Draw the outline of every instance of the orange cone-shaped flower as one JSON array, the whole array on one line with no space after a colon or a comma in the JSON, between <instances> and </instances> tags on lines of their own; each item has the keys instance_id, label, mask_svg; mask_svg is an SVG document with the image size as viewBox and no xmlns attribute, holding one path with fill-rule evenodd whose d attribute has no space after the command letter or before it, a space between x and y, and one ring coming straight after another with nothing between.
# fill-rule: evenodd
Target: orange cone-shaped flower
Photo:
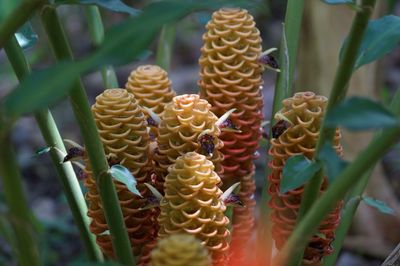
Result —
<instances>
[{"instance_id":1,"label":"orange cone-shaped flower","mask_svg":"<svg viewBox=\"0 0 400 266\"><path fill-rule=\"evenodd\" d=\"M158 242L157 247L151 254L151 266L211 266L211 259L206 248L202 245L200 241L193 236L188 234L175 234L163 239Z\"/></svg>"},{"instance_id":2,"label":"orange cone-shaped flower","mask_svg":"<svg viewBox=\"0 0 400 266\"><path fill-rule=\"evenodd\" d=\"M227 259L225 254L229 247L228 241L229 233L227 226L229 220L224 214L226 207L220 198L222 191L217 187L221 181L214 169L213 163L205 158L206 157L195 152L189 152L182 156L178 157L175 163L168 169L169 173L166 178L164 185L165 189L165 196L160 205L161 213L158 219L160 226L159 237L163 238L173 234L182 233L190 234L201 240L203 245L208 248L213 260L214 265L224 265Z\"/></svg>"},{"instance_id":3,"label":"orange cone-shaped flower","mask_svg":"<svg viewBox=\"0 0 400 266\"><path fill-rule=\"evenodd\" d=\"M124 89L108 89L96 98L96 103L92 106L92 110L105 152L108 157L111 164L120 164L128 168L137 180L138 183L137 188L144 197L149 194L143 182L150 182L150 175L153 170L153 166L149 149L149 136L147 132L145 117L133 96ZM138 210L145 203L145 199L139 197L130 192L125 185L115 180L115 184L126 227L128 231L134 255L142 255L142 259L141 263L146 263L146 259L149 260L150 247L155 245L155 239L157 234L156 221L156 210ZM86 196L88 203L88 215L92 220L90 226L90 230L96 235L97 241L104 253L109 257L113 257L114 253L110 236L108 232L109 229L105 219L100 197L97 188L95 180L93 177L88 159L86 157L86 172L88 177L85 181L85 185L88 189ZM145 249L146 253L142 253Z\"/></svg>"},{"instance_id":4,"label":"orange cone-shaped flower","mask_svg":"<svg viewBox=\"0 0 400 266\"><path fill-rule=\"evenodd\" d=\"M152 110L157 115L161 116L164 110L166 104L170 103L175 94L171 87L171 82L168 77L168 73L164 70L158 66L154 65L143 65L132 71L130 75L126 84L126 88L129 92L133 94L138 101L139 105L146 107Z\"/></svg>"},{"instance_id":5,"label":"orange cone-shaped flower","mask_svg":"<svg viewBox=\"0 0 400 266\"><path fill-rule=\"evenodd\" d=\"M240 129L242 133L222 132L220 139L225 143L221 151L224 156L223 166L224 170L223 179L229 179L247 175L254 171L253 161L261 135L262 110L263 102L261 89L263 68L258 61L262 51L261 40L259 31L256 27L253 17L245 9L229 8L224 8L213 13L212 18L206 26L206 32L203 36L204 45L201 49L201 56L199 60L200 68L200 79L198 83L200 88L200 95L212 105L212 111L219 117L232 108L237 109L230 117L231 122Z\"/></svg>"},{"instance_id":6,"label":"orange cone-shaped flower","mask_svg":"<svg viewBox=\"0 0 400 266\"><path fill-rule=\"evenodd\" d=\"M283 101L283 108L278 112L281 116L287 118L292 124L284 122L280 124L287 126L277 128L271 141L271 147L268 153L273 157L269 164L272 171L269 177L270 184L269 191L271 198L269 204L272 210L271 218L273 225L272 232L277 248L280 249L284 244L293 230L295 226L301 202L304 186L281 195L279 188L281 180L283 168L287 159L291 156L301 154L311 159L313 158L327 101L325 97L316 95L311 92L301 92ZM342 203L340 203L335 210L330 213L320 225L318 234L314 235L306 249L303 259L304 264L309 264L314 265L320 263L321 259L332 252L331 244L334 238L334 231L338 225L340 220L340 210ZM340 139L340 133L338 129L333 142L334 148L340 156L342 153L342 148L339 143ZM326 191L329 182L325 179L320 192Z\"/></svg>"},{"instance_id":7,"label":"orange cone-shaped flower","mask_svg":"<svg viewBox=\"0 0 400 266\"><path fill-rule=\"evenodd\" d=\"M185 94L173 98L173 102L166 106L159 129L159 135L157 138L158 149L154 156L157 163L157 174L159 178L164 178L167 174L168 167L175 162L178 157L190 151L195 151L201 154L205 154L214 164L216 168L216 172L219 173L223 170L220 165L223 157L219 150L223 145L222 141L218 138L220 134L220 129L215 124L218 119L210 110L211 106L207 101L194 94Z\"/></svg>"}]
</instances>

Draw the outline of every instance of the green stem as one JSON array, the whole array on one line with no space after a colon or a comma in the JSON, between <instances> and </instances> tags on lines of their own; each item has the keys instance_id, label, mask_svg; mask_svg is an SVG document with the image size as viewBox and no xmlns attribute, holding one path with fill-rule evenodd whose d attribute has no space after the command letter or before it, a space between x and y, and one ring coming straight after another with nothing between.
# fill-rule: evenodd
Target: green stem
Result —
<instances>
[{"instance_id":1,"label":"green stem","mask_svg":"<svg viewBox=\"0 0 400 266\"><path fill-rule=\"evenodd\" d=\"M2 176L2 183L4 194L9 210L10 215L12 218L11 223L15 232L16 240L15 244L17 257L20 265L25 266L33 265L34 266L40 266L41 264L39 253L38 244L35 239L34 230L31 211L29 207L27 199L24 193L22 179L18 167L14 152L8 132L2 132L0 139L0 176Z\"/></svg>"},{"instance_id":2,"label":"green stem","mask_svg":"<svg viewBox=\"0 0 400 266\"><path fill-rule=\"evenodd\" d=\"M282 107L282 101L291 95L293 90L292 86L294 77L294 72L296 63L300 32L302 18L304 6L304 0L288 0L286 10L285 18L284 35L282 39L279 57L279 64L281 71L277 78L276 87L274 95L272 114L269 132L271 136L271 129L274 124L274 120L273 115L279 111ZM272 246L271 225L269 219L269 215L270 211L267 204L269 200L268 187L268 177L270 173L270 170L267 166L266 171L267 182L263 186L261 199L260 216L262 223L258 226L257 233L257 261L269 265L272 253ZM271 160L271 158L267 153L267 162Z\"/></svg>"},{"instance_id":3,"label":"green stem","mask_svg":"<svg viewBox=\"0 0 400 266\"><path fill-rule=\"evenodd\" d=\"M42 4L42 0L26 0L21 3L12 13L8 15L4 22L0 23L0 48L4 47L6 43L21 26L26 22L36 9Z\"/></svg>"},{"instance_id":4,"label":"green stem","mask_svg":"<svg viewBox=\"0 0 400 266\"><path fill-rule=\"evenodd\" d=\"M351 225L356 211L359 205L360 201L361 200L357 200L350 204L346 204L345 208L341 216L341 220L339 225L335 232L335 239L332 245L334 252L325 258L324 257L323 264L325 266L329 265L333 266L335 265L346 235ZM372 169L371 167L362 177L360 181L357 184L355 188L351 191L347 197L347 199L351 199L355 197L361 196L368 182Z\"/></svg>"},{"instance_id":5,"label":"green stem","mask_svg":"<svg viewBox=\"0 0 400 266\"><path fill-rule=\"evenodd\" d=\"M304 6L304 0L288 0L285 17L284 30L285 36L282 36L282 39L279 56L279 66L281 71L278 76L274 97L272 114L274 114L282 108L282 100L292 95L293 90L292 86L293 84L294 74L296 63L302 17ZM271 120L271 125L273 125L273 117Z\"/></svg>"},{"instance_id":6,"label":"green stem","mask_svg":"<svg viewBox=\"0 0 400 266\"><path fill-rule=\"evenodd\" d=\"M343 244L344 239L350 227L355 213L359 204L359 200L354 203L346 207L342 215L341 222L335 233L335 239L333 245L334 252L330 255L325 258L323 265L326 266L331 266L335 265L338 256ZM356 186L347 197L349 199L356 197L360 197L364 191L368 183L373 166L369 171L363 176ZM400 117L400 90L397 90L393 98L390 108L393 113ZM375 137L379 136L378 132Z\"/></svg>"},{"instance_id":7,"label":"green stem","mask_svg":"<svg viewBox=\"0 0 400 266\"><path fill-rule=\"evenodd\" d=\"M84 140L85 146L94 174L101 199L106 220L109 227L114 250L117 258L120 263L124 265L136 265L131 251L129 238L126 230L121 210L113 181L113 178L109 172L109 168L97 129L87 98L83 85L81 80L77 80L73 86L69 96L77 120ZM41 19L53 50L58 60L73 60L72 53L67 39L56 12L54 8L47 6L41 11Z\"/></svg>"},{"instance_id":8,"label":"green stem","mask_svg":"<svg viewBox=\"0 0 400 266\"><path fill-rule=\"evenodd\" d=\"M63 155L59 153L56 149L50 149L50 156L58 174L61 183L76 224L82 238L88 257L92 261L102 261L102 254L96 243L94 236L91 233L89 229L89 220L86 214L87 212L87 208L79 183L72 166L70 162L64 163L59 163L63 161ZM51 113L47 108L34 114L37 121L43 137L46 143L50 147L58 148L60 151L66 152L63 142ZM13 36L10 41L5 46L5 51L10 62L19 80L23 80L30 72L30 67L23 53L22 49L15 38Z\"/></svg>"},{"instance_id":9,"label":"green stem","mask_svg":"<svg viewBox=\"0 0 400 266\"><path fill-rule=\"evenodd\" d=\"M348 39L348 44L344 48L342 59L339 64L331 91L327 107L325 113L328 113L336 105L344 99L347 92L349 82L353 72L355 63L358 55L358 51L375 4L375 0L363 0L361 3L360 8L355 17L352 24ZM298 219L301 219L318 197L324 176L323 171L319 171L310 181L306 186L303 196ZM325 126L325 118L320 129L320 136L318 140L314 157L316 157L320 150L326 142L332 141L336 130L335 128L329 128Z\"/></svg>"},{"instance_id":10,"label":"green stem","mask_svg":"<svg viewBox=\"0 0 400 266\"><path fill-rule=\"evenodd\" d=\"M296 228L277 257L277 265L294 265L288 262L289 256L295 252L299 252L303 251L313 233L314 233L318 225L326 216L346 194L349 189L356 184L360 176L362 175L384 155L386 151L400 140L400 127L388 129L382 132L379 137L375 138L368 146L365 150L360 153L351 165L348 166L335 180L328 189L315 204L312 205L310 209L296 227Z\"/></svg>"},{"instance_id":11,"label":"green stem","mask_svg":"<svg viewBox=\"0 0 400 266\"><path fill-rule=\"evenodd\" d=\"M95 47L99 47L102 43L104 39L104 27L102 21L100 12L97 6L89 6L84 8L88 23L88 27L92 42ZM117 77L115 72L112 66L105 66L101 68L102 78L106 88L119 88Z\"/></svg>"},{"instance_id":12,"label":"green stem","mask_svg":"<svg viewBox=\"0 0 400 266\"><path fill-rule=\"evenodd\" d=\"M156 57L156 64L158 65L166 71L168 72L170 68L171 63L171 59L174 41L176 31L175 29L175 25L173 24L170 24L163 26L159 39Z\"/></svg>"}]
</instances>

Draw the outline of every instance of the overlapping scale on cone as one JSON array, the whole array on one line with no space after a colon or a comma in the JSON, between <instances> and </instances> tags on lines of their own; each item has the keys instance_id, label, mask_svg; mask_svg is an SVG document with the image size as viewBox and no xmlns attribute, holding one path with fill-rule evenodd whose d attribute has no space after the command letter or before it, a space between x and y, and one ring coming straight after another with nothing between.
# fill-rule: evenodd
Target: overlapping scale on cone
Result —
<instances>
[{"instance_id":1,"label":"overlapping scale on cone","mask_svg":"<svg viewBox=\"0 0 400 266\"><path fill-rule=\"evenodd\" d=\"M212 18L206 26L206 32L203 36L204 45L201 49L201 56L199 60L200 70L200 79L198 83L201 97L207 100L212 106L212 111L219 117L232 108L237 109L230 117L231 121L242 131L242 133L222 132L221 137L225 145L221 151L224 155L223 167L224 169L223 180L248 175L254 171L253 159L261 136L261 129L263 100L261 91L263 67L259 64L258 59L262 52L261 40L259 31L256 27L254 20L247 10L234 8L223 8L213 13Z\"/></svg>"},{"instance_id":2,"label":"overlapping scale on cone","mask_svg":"<svg viewBox=\"0 0 400 266\"><path fill-rule=\"evenodd\" d=\"M171 82L168 77L168 73L160 67L155 65L143 65L132 71L125 86L128 91L134 95L138 102L140 106L146 107L152 110L157 115L161 116L164 110L165 105L171 102L175 94L171 87Z\"/></svg>"},{"instance_id":3,"label":"overlapping scale on cone","mask_svg":"<svg viewBox=\"0 0 400 266\"><path fill-rule=\"evenodd\" d=\"M206 248L201 244L201 242L192 235L186 234L174 234L176 235L171 235L159 241L157 245L157 248L152 251L151 258L151 266L212 266L211 259Z\"/></svg>"},{"instance_id":4,"label":"overlapping scale on cone","mask_svg":"<svg viewBox=\"0 0 400 266\"><path fill-rule=\"evenodd\" d=\"M158 178L164 178L167 174L168 167L175 162L178 157L188 152L195 151L198 153L203 154L214 163L217 173L221 173L222 169L220 164L223 159L222 155L219 151L223 145L222 141L219 138L220 130L215 124L218 119L210 110L211 106L207 101L194 94L186 94L174 97L172 103L166 105L165 109L159 129L159 135L157 139L158 148L154 155L157 166L157 174Z\"/></svg>"},{"instance_id":5,"label":"overlapping scale on cone","mask_svg":"<svg viewBox=\"0 0 400 266\"><path fill-rule=\"evenodd\" d=\"M168 76L168 73L160 67L155 65L143 65L132 71L125 86L128 91L133 94L138 101L140 106L148 108L157 115L161 117L164 111L165 105L171 102L175 94L171 86L171 82ZM157 122L147 113L147 110L143 109L150 128L150 133L153 140L158 134Z\"/></svg>"},{"instance_id":6,"label":"overlapping scale on cone","mask_svg":"<svg viewBox=\"0 0 400 266\"><path fill-rule=\"evenodd\" d=\"M224 214L226 207L220 198L222 191L217 187L221 181L218 175L214 170L214 166L212 162L206 159L206 157L195 152L189 152L182 156L178 157L175 163L168 169L169 173L166 177L164 185L165 189L165 196L160 205L161 213L158 219L160 227L159 234L159 238L164 238L170 235L181 233L185 233L190 234L201 240L203 245L209 249L214 265L225 265L227 259L226 252L229 248L228 240L229 234L227 227L229 220Z\"/></svg>"},{"instance_id":7,"label":"overlapping scale on cone","mask_svg":"<svg viewBox=\"0 0 400 266\"><path fill-rule=\"evenodd\" d=\"M108 89L98 96L92 110L104 149L110 165L120 164L129 169L138 182L137 188L145 198L149 193L144 185L144 181L150 183L150 176L154 167L150 156L149 145L149 136L146 127L146 123L144 115L133 96L124 89ZM140 264L148 262L151 248L155 245L155 239L157 235L156 210L139 210L146 201L130 192L123 183L114 181L120 204L134 255L143 255ZM96 236L97 242L105 254L109 257L115 257L109 233L96 183L91 171L89 161L85 158L87 178L84 183L88 190L86 197L88 204L88 215L92 220L89 228Z\"/></svg>"},{"instance_id":8,"label":"overlapping scale on cone","mask_svg":"<svg viewBox=\"0 0 400 266\"><path fill-rule=\"evenodd\" d=\"M281 195L279 189L283 168L287 159L292 155L302 154L308 158L312 159L314 155L316 145L320 132L319 132L327 103L327 99L322 96L318 96L311 92L301 92L283 101L283 108L279 112L281 117L287 118L293 124L287 124L287 129L271 139L271 147L269 151L272 159L269 163L269 167L271 168L269 193L271 197L269 204L272 210L271 218L273 225L272 232L277 248L280 249L284 244L293 230L295 226L304 190L304 186ZM331 212L319 226L318 233L313 236L305 251L303 259L303 263L307 265L315 265L319 263L323 257L331 253L332 249L331 244L334 239L334 231L338 225L340 220L340 210L342 203L339 203L335 210ZM343 154L340 144L340 133L337 129L333 144L334 148L339 155ZM328 184L326 177L320 192L326 191Z\"/></svg>"}]
</instances>

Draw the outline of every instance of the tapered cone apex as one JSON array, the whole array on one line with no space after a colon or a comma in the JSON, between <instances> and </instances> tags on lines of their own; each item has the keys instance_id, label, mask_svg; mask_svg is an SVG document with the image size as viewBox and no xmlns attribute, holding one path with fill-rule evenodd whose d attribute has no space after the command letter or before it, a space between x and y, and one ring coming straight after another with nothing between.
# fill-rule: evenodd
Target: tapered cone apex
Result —
<instances>
[{"instance_id":1,"label":"tapered cone apex","mask_svg":"<svg viewBox=\"0 0 400 266\"><path fill-rule=\"evenodd\" d=\"M196 239L193 235L185 234L178 234L169 236L165 239L159 240L156 248L151 255L151 266L210 266L212 265L210 255L209 257L208 251L202 244L200 240Z\"/></svg>"},{"instance_id":2,"label":"tapered cone apex","mask_svg":"<svg viewBox=\"0 0 400 266\"><path fill-rule=\"evenodd\" d=\"M289 121L288 126L275 137L271 139L271 146L269 153L272 158L269 164L271 171L269 178L270 184L269 189L269 193L271 197L269 204L272 210L271 218L273 225L272 232L275 243L278 249L282 248L295 226L304 190L304 186L281 195L279 188L282 175L282 171L286 161L290 156L301 154L311 159L314 155L316 145L320 132L321 123L323 118L327 102L326 98L322 96L318 96L311 92L301 92L283 101L283 109L279 110L280 115ZM333 251L331 245L334 238L334 231L338 225L340 220L340 209L343 203L339 203L335 210L331 212L321 224L317 234L315 234L304 252L303 263L309 265L314 265L320 263L321 259ZM342 153L342 148L339 143L340 139L340 133L338 129L334 138L334 148L340 156ZM328 184L326 177L321 188L322 194L327 188Z\"/></svg>"},{"instance_id":3,"label":"tapered cone apex","mask_svg":"<svg viewBox=\"0 0 400 266\"><path fill-rule=\"evenodd\" d=\"M254 265L251 263L254 259L254 253L251 248L252 243L250 241L253 235L255 222L254 221L254 213L256 202L254 198L254 194L256 187L254 177L254 172L241 178L240 189L238 194L244 206L242 207L234 207L233 212L232 230L233 232L230 247L230 259L229 266L235 266L250 265Z\"/></svg>"},{"instance_id":4,"label":"tapered cone apex","mask_svg":"<svg viewBox=\"0 0 400 266\"><path fill-rule=\"evenodd\" d=\"M213 106L212 111L219 117L232 108L237 109L230 117L234 125L240 129L242 133L228 132L222 132L221 139L224 143L224 147L221 151L225 157L223 164L224 171L223 180L246 175L254 171L253 161L261 135L260 127L262 120L262 111L263 101L261 89L262 82L262 67L257 60L262 52L261 40L259 31L256 27L252 16L244 9L225 8L215 12L206 27L206 32L203 36L204 45L201 49L201 56L199 60L200 70L200 79L198 83L201 97L205 99Z\"/></svg>"},{"instance_id":5,"label":"tapered cone apex","mask_svg":"<svg viewBox=\"0 0 400 266\"><path fill-rule=\"evenodd\" d=\"M226 207L220 199L222 192L217 186L221 181L214 169L213 163L205 158L206 157L195 152L189 152L182 156L177 158L176 162L168 168L169 173L166 178L164 185L165 189L165 198L161 203L161 213L158 219L160 226L159 237L164 238L170 235L181 233L191 234L201 241L202 243L209 251L213 260L213 265L224 265L227 261L227 255L226 253L229 248L228 240L229 234L227 227L229 220L224 214Z\"/></svg>"},{"instance_id":6,"label":"tapered cone apex","mask_svg":"<svg viewBox=\"0 0 400 266\"><path fill-rule=\"evenodd\" d=\"M172 103L166 105L164 113L162 117L162 121L159 127L159 135L157 139L158 149L155 153L154 157L157 164L157 176L166 177L168 167L175 162L178 157L188 152L195 151L198 153L203 154L214 163L217 173L221 173L222 169L220 164L223 159L222 155L219 151L223 145L222 141L219 138L220 130L215 124L218 119L210 110L211 106L207 101L194 94L187 94L174 97Z\"/></svg>"},{"instance_id":7,"label":"tapered cone apex","mask_svg":"<svg viewBox=\"0 0 400 266\"><path fill-rule=\"evenodd\" d=\"M137 100L140 106L146 107L150 109L159 116L161 116L164 110L165 105L171 102L175 94L171 87L171 82L168 77L168 73L160 67L155 65L143 65L132 71L130 75L126 84L126 89L131 93L132 93Z\"/></svg>"},{"instance_id":8,"label":"tapered cone apex","mask_svg":"<svg viewBox=\"0 0 400 266\"><path fill-rule=\"evenodd\" d=\"M106 154L110 159L109 164L120 164L128 168L136 179L138 183L137 188L144 197L151 194L143 183L151 183L150 176L154 168L149 154L149 137L146 128L145 117L132 94L123 89L108 89L96 98L96 103L92 106L92 110L100 136ZM114 181L116 189L132 248L133 253L138 256L143 255L139 265L149 260L150 247L154 246L157 233L156 223L156 216L157 214L155 210L138 210L145 203L145 199L139 197L130 192L125 185L117 181ZM101 201L88 159L86 158L86 167L85 171L89 177L85 180L85 185L88 189L86 196L89 206L88 215L92 220L90 226L90 230L97 236L97 242L100 246L103 252L109 257L114 257L114 253L111 240L110 235L106 233L109 229L105 219Z\"/></svg>"}]
</instances>

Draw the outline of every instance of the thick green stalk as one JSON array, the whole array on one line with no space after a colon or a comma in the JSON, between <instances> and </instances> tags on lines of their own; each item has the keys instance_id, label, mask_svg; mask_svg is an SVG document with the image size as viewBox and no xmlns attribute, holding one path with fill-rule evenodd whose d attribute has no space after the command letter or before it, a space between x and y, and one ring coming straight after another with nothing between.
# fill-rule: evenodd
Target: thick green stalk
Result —
<instances>
[{"instance_id":1,"label":"thick green stalk","mask_svg":"<svg viewBox=\"0 0 400 266\"><path fill-rule=\"evenodd\" d=\"M0 25L0 48L4 47L6 43L13 35L29 18L34 12L36 8L37 8L42 4L42 0L26 0L21 3L12 13L8 15L4 21Z\"/></svg>"},{"instance_id":2,"label":"thick green stalk","mask_svg":"<svg viewBox=\"0 0 400 266\"><path fill-rule=\"evenodd\" d=\"M87 207L77 178L70 162L65 163L61 163L63 160L63 155L58 152L55 148L60 150L66 152L63 142L52 115L48 108L35 113L35 117L37 121L43 137L46 143L49 147L53 147L50 151L50 156L55 167L61 183L76 224L78 228L86 250L88 258L92 261L102 261L102 254L96 243L95 238L89 229L89 224L90 222L86 214L87 212ZM5 46L5 51L10 62L17 76L20 81L30 74L30 67L23 53L22 49L15 38L13 36L10 41Z\"/></svg>"},{"instance_id":3,"label":"thick green stalk","mask_svg":"<svg viewBox=\"0 0 400 266\"><path fill-rule=\"evenodd\" d=\"M271 129L274 124L274 120L273 115L281 109L283 100L291 95L293 90L292 86L293 82L299 41L300 31L304 5L304 0L288 0L286 11L284 28L280 50L279 59L279 66L281 71L278 76L274 96L272 115L269 132L271 137ZM260 218L262 222L258 227L257 234L257 263L269 265L271 259L272 247L271 225L269 221L269 209L267 203L269 200L268 188L268 181L263 185L260 212ZM270 170L267 166L266 171L266 176L270 175ZM267 161L271 160L270 156L267 154Z\"/></svg>"},{"instance_id":4,"label":"thick green stalk","mask_svg":"<svg viewBox=\"0 0 400 266\"><path fill-rule=\"evenodd\" d=\"M342 59L339 64L331 91L327 107L325 112L328 113L336 105L344 99L347 92L349 82L353 72L354 72L354 66L358 55L358 51L375 4L375 0L363 0L360 5L360 8L355 17L352 24L348 39L348 44L344 48ZM324 175L323 171L319 171L310 181L305 187L298 219L301 219L318 197L323 179ZM316 157L320 150L326 142L332 141L336 128L329 128L325 126L325 122L323 120L321 128L320 136L317 143L315 154Z\"/></svg>"},{"instance_id":5,"label":"thick green stalk","mask_svg":"<svg viewBox=\"0 0 400 266\"><path fill-rule=\"evenodd\" d=\"M344 239L347 233L350 228L353 218L359 204L359 201L356 201L345 209L342 215L341 222L335 233L335 239L333 245L334 252L330 255L325 258L323 264L325 266L331 266L335 265L338 256L343 244ZM368 183L372 169L372 168L364 175L351 192L346 198L349 199L362 196L363 193ZM400 117L400 89L398 89L395 94L392 101L390 108L393 113ZM377 133L375 137L378 137L380 133Z\"/></svg>"},{"instance_id":6,"label":"thick green stalk","mask_svg":"<svg viewBox=\"0 0 400 266\"><path fill-rule=\"evenodd\" d=\"M163 27L159 38L156 59L156 64L158 65L166 71L168 72L171 64L171 60L174 41L176 32L174 24L169 24L164 26Z\"/></svg>"},{"instance_id":7,"label":"thick green stalk","mask_svg":"<svg viewBox=\"0 0 400 266\"><path fill-rule=\"evenodd\" d=\"M88 28L91 38L94 47L99 47L104 39L104 27L102 21L100 12L97 6L89 6L85 8L85 12L88 22ZM118 83L116 74L112 66L104 66L101 70L102 78L106 88L118 88Z\"/></svg>"},{"instance_id":8,"label":"thick green stalk","mask_svg":"<svg viewBox=\"0 0 400 266\"><path fill-rule=\"evenodd\" d=\"M102 202L107 223L109 227L114 250L118 261L124 265L136 265L131 251L129 238L125 226L121 210L112 177L109 172L109 168L97 129L87 98L83 85L81 80L77 80L74 84L69 96L76 117L84 140L85 146L93 171ZM73 58L67 39L56 12L54 8L48 6L43 8L41 15L41 19L53 50L58 60L72 60Z\"/></svg>"},{"instance_id":9,"label":"thick green stalk","mask_svg":"<svg viewBox=\"0 0 400 266\"><path fill-rule=\"evenodd\" d=\"M335 180L328 189L311 208L300 222L277 257L277 265L294 265L289 262L289 257L295 252L299 252L303 251L313 233L314 233L318 225L326 216L346 194L349 189L356 184L360 177L385 154L385 152L400 140L400 127L387 129L370 143L366 149L360 153L351 165L345 168L339 176Z\"/></svg>"},{"instance_id":10,"label":"thick green stalk","mask_svg":"<svg viewBox=\"0 0 400 266\"><path fill-rule=\"evenodd\" d=\"M9 210L10 216L12 218L11 223L15 232L16 240L15 246L16 248L15 253L20 265L25 266L40 266L41 264L39 254L38 243L36 242L31 210L30 210L27 199L24 193L22 179L18 167L14 152L8 132L1 132L0 143L0 175L2 178L2 185L5 198Z\"/></svg>"}]
</instances>

